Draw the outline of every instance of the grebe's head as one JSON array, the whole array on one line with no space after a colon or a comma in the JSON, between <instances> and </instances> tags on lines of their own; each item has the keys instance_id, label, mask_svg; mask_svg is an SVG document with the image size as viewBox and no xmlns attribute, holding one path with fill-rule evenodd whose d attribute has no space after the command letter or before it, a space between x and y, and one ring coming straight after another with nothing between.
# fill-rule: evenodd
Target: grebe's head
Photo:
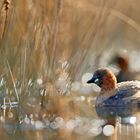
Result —
<instances>
[{"instance_id":1,"label":"grebe's head","mask_svg":"<svg viewBox=\"0 0 140 140\"><path fill-rule=\"evenodd\" d=\"M92 78L88 81L86 82L90 84L91 83L93 83L97 85L102 89L100 90L111 90L115 88L117 83L117 82L116 78L112 71L106 68L104 68L96 70Z\"/></svg>"}]
</instances>

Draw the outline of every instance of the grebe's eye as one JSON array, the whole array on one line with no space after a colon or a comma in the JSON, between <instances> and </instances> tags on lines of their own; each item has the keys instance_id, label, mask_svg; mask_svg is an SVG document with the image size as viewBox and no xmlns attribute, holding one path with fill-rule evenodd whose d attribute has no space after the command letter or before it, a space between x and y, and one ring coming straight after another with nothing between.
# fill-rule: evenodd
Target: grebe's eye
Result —
<instances>
[{"instance_id":1,"label":"grebe's eye","mask_svg":"<svg viewBox=\"0 0 140 140\"><path fill-rule=\"evenodd\" d=\"M97 83L99 82L99 78L96 78L94 82Z\"/></svg>"}]
</instances>

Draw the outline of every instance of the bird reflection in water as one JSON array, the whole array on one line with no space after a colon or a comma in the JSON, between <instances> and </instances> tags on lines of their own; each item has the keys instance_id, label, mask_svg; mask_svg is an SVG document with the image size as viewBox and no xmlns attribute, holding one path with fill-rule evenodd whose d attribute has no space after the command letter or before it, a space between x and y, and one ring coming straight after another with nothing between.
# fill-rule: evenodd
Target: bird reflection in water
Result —
<instances>
[{"instance_id":1,"label":"bird reflection in water","mask_svg":"<svg viewBox=\"0 0 140 140\"><path fill-rule=\"evenodd\" d=\"M104 131L102 131L102 133L99 137L98 135L99 140L102 136L103 139L105 135L106 137L107 135L105 134L107 133L111 134L109 135L108 136L114 136L113 135L119 139L119 134L122 138L122 135L129 137L130 136L134 138L136 138L138 134L137 133L137 127L139 126L139 122L140 110L139 106L135 105L131 106L120 107L102 106L97 106L95 107L97 115L100 117L98 118L104 119L106 122L106 124L102 126L102 130L107 126L113 126L114 128L114 130L108 128L107 130L106 128L106 133ZM112 130L112 134L111 132ZM114 137L113 139L115 139Z\"/></svg>"}]
</instances>

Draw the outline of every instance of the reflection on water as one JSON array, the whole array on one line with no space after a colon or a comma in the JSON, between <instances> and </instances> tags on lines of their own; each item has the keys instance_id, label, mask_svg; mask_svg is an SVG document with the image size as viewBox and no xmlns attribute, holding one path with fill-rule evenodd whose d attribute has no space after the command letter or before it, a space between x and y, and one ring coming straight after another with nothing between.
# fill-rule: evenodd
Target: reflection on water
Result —
<instances>
[{"instance_id":1,"label":"reflection on water","mask_svg":"<svg viewBox=\"0 0 140 140\"><path fill-rule=\"evenodd\" d=\"M132 106L122 107L100 107L96 108L97 113L100 117L105 119L107 120L107 124L110 124L114 126L115 128L115 133L113 134L117 135L118 138L117 139L135 139L139 137L137 133L137 128L139 127L140 119L139 120L140 112L139 107L136 105Z\"/></svg>"},{"instance_id":2,"label":"reflection on water","mask_svg":"<svg viewBox=\"0 0 140 140\"><path fill-rule=\"evenodd\" d=\"M34 139L38 140L43 139L48 139L52 140L57 138L58 139L70 139L68 140L75 139L83 140L86 139L88 140L93 139L99 140L106 139L110 139L115 140L120 139L124 140L139 139L140 137L140 115L139 108L135 106L136 107L100 107L96 108L92 107L92 110L95 110L97 114L87 115L86 114L82 115L82 113L69 118L65 118L64 116L59 116L55 113L54 116L50 118L44 113L44 115L40 118L38 113L29 114L25 114L24 111L21 111L20 105L13 108L7 103L5 103L5 108L2 108L1 112L0 121L0 134L3 138L4 139L8 139L10 138L11 140L18 139L26 140L30 139ZM71 101L72 100L78 102L79 108L81 103L82 104L86 102L87 106L90 107L87 103L86 98L85 96L85 100L76 97L69 100ZM12 106L16 104L14 101ZM18 118L16 118L18 113Z\"/></svg>"}]
</instances>

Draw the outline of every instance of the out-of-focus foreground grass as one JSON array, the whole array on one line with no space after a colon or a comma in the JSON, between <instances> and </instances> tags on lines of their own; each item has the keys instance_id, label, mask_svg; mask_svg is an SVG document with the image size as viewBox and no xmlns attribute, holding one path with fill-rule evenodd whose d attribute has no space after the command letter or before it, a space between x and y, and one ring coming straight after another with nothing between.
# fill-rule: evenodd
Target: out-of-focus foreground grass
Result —
<instances>
[{"instance_id":1,"label":"out-of-focus foreground grass","mask_svg":"<svg viewBox=\"0 0 140 140\"><path fill-rule=\"evenodd\" d=\"M12 0L4 0L0 2L0 101L2 106L1 119L7 122L21 123L23 119L32 114L34 120L39 119L48 118L51 122L57 115L62 117L66 120L79 114L84 115L86 114L90 116L94 112L89 110L86 104L80 104L73 101L75 95L65 96L70 94L70 86L72 82L78 78L80 70L80 65L82 65L92 43L96 32L98 23L103 13L102 7L105 3L103 1L97 2L95 8L85 1L82 2L78 1L48 0L36 1L28 0L22 0L18 1ZM17 101L19 109L11 109ZM32 133L28 134L30 138ZM2 137L6 139L7 135ZM12 117L8 118L10 114ZM65 137L64 133L62 137Z\"/></svg>"},{"instance_id":2,"label":"out-of-focus foreground grass","mask_svg":"<svg viewBox=\"0 0 140 140\"><path fill-rule=\"evenodd\" d=\"M4 0L0 2L0 64L0 102L12 102L16 101L29 112L33 109L26 108L27 103L29 102L31 106L35 104L37 111L41 101L48 106L48 100L51 100L52 108L47 110L49 110L52 112L62 112L63 109L62 104L65 103L65 97L61 96L69 93L70 86L72 81L73 81L78 77L78 73L88 51L88 49L91 45L95 36L98 24L103 12L102 8L104 4L104 1L97 2L95 7L90 5L89 3L83 0L82 2L77 1L49 0L37 1L27 0L16 1L14 0ZM41 79L43 82L40 86L37 82L36 83L37 79ZM44 88L46 91L46 93L42 92Z\"/></svg>"}]
</instances>

